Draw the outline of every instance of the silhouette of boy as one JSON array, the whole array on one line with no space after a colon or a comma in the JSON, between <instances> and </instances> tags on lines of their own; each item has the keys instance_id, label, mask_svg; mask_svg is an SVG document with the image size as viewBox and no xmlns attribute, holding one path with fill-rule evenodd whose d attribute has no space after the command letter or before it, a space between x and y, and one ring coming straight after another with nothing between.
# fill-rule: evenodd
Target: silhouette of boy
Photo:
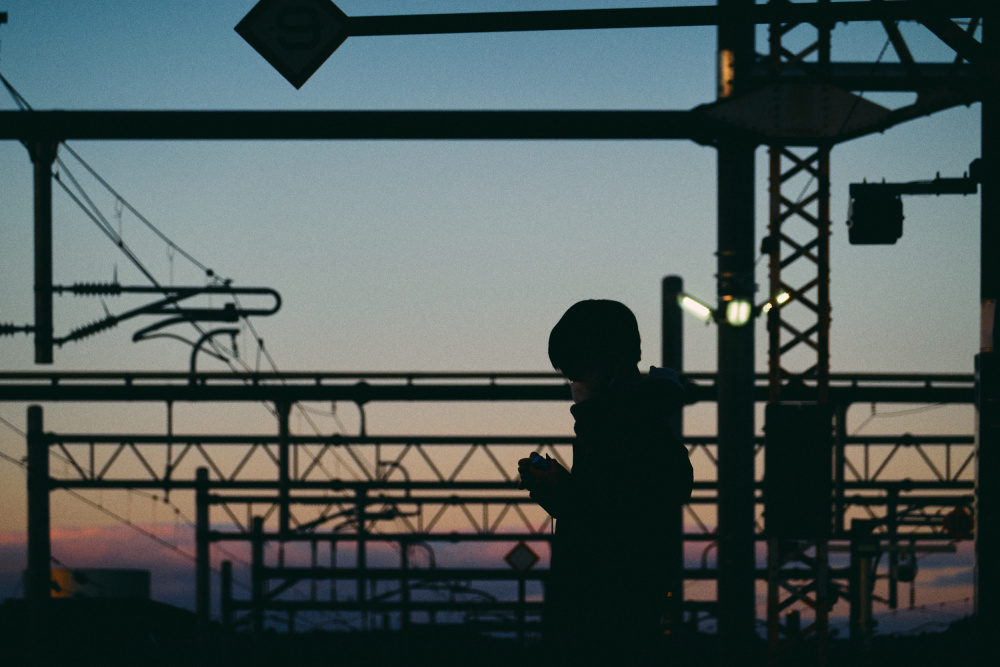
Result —
<instances>
[{"instance_id":1,"label":"silhouette of boy","mask_svg":"<svg viewBox=\"0 0 1000 667\"><path fill-rule=\"evenodd\" d=\"M678 571L681 539L680 506L690 498L693 473L686 449L670 429L671 417L683 404L683 388L672 370L652 367L645 377L639 373L640 337L635 316L623 303L607 300L588 300L573 304L554 327L549 338L549 356L553 366L570 380L575 434L571 472L546 455L544 462L532 464L536 451L518 462L519 485L556 520L543 617L543 640L548 658L558 664L644 664L651 661L669 588Z\"/></svg>"}]
</instances>

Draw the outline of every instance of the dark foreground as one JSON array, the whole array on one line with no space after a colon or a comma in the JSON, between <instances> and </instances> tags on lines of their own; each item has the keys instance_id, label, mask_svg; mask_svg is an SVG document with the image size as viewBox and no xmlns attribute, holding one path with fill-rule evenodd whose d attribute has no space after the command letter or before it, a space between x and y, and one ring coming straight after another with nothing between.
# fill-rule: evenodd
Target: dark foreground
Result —
<instances>
[{"instance_id":1,"label":"dark foreground","mask_svg":"<svg viewBox=\"0 0 1000 667\"><path fill-rule=\"evenodd\" d=\"M23 600L9 600L0 607L0 663L10 667L33 664L168 667L197 667L201 665L245 667L298 664L346 667L380 665L414 665L490 667L557 667L552 661L539 661L537 648L522 649L513 641L483 636L460 626L420 626L411 632L313 632L290 635L271 631L258 638L244 632L225 637L213 627L206 645L199 647L194 614L156 602L105 600L55 600L50 627L42 634L46 657L38 662L29 660L31 630ZM975 667L998 664L995 650L983 650L988 643L992 649L990 633L976 633L969 618L958 621L944 631L911 636L876 636L867 653L851 646L846 640L832 639L826 657L828 667L904 666L909 667ZM714 635L700 634L664 640L661 664L673 666L715 667L720 647ZM804 667L818 664L816 645L805 643L784 654L775 666ZM740 653L739 667L767 666L766 644L762 641Z\"/></svg>"}]
</instances>

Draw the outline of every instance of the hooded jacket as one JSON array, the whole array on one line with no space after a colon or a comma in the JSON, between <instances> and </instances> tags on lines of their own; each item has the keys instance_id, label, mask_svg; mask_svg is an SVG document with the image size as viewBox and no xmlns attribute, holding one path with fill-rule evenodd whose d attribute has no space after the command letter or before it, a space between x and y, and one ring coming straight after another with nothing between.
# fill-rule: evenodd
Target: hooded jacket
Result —
<instances>
[{"instance_id":1,"label":"hooded jacket","mask_svg":"<svg viewBox=\"0 0 1000 667\"><path fill-rule=\"evenodd\" d=\"M602 397L587 400L572 406L576 434L571 475L550 497L536 498L557 520L552 545L551 572L546 586L544 620L545 641L558 653L591 658L610 647L621 660L620 647L641 646L656 637L668 590L681 564L681 505L690 498L693 474L687 451L670 425L684 402L684 389L672 370L652 367L647 375Z\"/></svg>"}]
</instances>

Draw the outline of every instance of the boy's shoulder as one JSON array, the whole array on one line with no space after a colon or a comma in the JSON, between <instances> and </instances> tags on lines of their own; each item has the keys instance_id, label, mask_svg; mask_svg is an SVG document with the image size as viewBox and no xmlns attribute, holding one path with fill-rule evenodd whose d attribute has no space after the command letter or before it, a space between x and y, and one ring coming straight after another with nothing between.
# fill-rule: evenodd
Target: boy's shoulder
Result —
<instances>
[{"instance_id":1,"label":"boy's shoulder","mask_svg":"<svg viewBox=\"0 0 1000 667\"><path fill-rule=\"evenodd\" d=\"M654 397L658 399L666 399L672 402L684 403L684 387L674 370L663 367L650 366L649 371L638 379L632 388L637 397Z\"/></svg>"}]
</instances>

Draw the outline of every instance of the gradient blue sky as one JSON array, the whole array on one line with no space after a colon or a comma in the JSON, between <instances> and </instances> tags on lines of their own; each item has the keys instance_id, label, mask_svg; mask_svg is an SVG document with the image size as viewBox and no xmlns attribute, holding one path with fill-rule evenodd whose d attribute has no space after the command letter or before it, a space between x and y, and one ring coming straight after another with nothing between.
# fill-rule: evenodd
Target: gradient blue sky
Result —
<instances>
[{"instance_id":1,"label":"gradient blue sky","mask_svg":"<svg viewBox=\"0 0 1000 667\"><path fill-rule=\"evenodd\" d=\"M644 335L644 363L659 363L659 281L667 274L683 275L688 291L709 300L715 293L715 152L690 142L368 142L76 142L70 144L137 208L181 246L236 284L274 287L285 297L280 314L255 323L282 370L548 370L545 343L550 327L567 306L584 297L621 299L636 312ZM715 30L703 28L351 38L297 91L232 30L255 0L145 2L5 0L9 23L0 27L0 70L36 109L684 109L715 99ZM904 238L891 247L850 247L845 226L848 184L865 178L902 181L961 175L979 154L980 107L973 104L838 146L832 156L832 371L971 373L978 342L979 199L975 196L907 198ZM0 143L0 322L31 322L31 167L21 144ZM404 407L375 414L373 432L569 432L565 405L469 413ZM109 281L115 271L123 284L142 284L142 277L59 191L55 198L55 282ZM135 322L56 351L55 369L186 369L188 350L173 340L130 343ZM345 0L338 3L347 14L699 4L704 2L483 2ZM865 424L865 430L972 433L971 408L949 408ZM834 30L833 59L873 62L887 41L881 26L857 23ZM123 235L160 279L172 275L166 250L126 212L122 217ZM691 320L685 330L687 369L715 370L715 331ZM22 473L4 463L0 475L5 512L0 529L23 531ZM99 301L56 297L56 335L103 316ZM46 410L50 428L78 431L106 425L109 414L62 405ZM900 25L918 61L949 61L951 52L918 25ZM31 343L25 336L0 340L3 370L34 369ZM115 422L121 431L162 428L162 408L140 408ZM757 239L767 232L766 150L758 150ZM172 268L177 284L202 284L204 276L178 256ZM694 407L687 421L692 432L714 432L712 410ZM23 439L0 427L0 451L22 456ZM2 405L0 417L23 427L24 406ZM270 432L267 414L260 410L240 426ZM765 330L758 322L757 368L767 368ZM192 432L216 418L192 409L187 414ZM909 95L867 95L891 107L910 101ZM55 520L79 524L100 518L57 512ZM113 216L114 200L101 194L97 201ZM766 287L767 263L761 261L756 281ZM107 302L116 313L138 302ZM242 343L253 366L252 340ZM762 28L756 48L767 48ZM882 60L898 60L890 47Z\"/></svg>"}]
</instances>

